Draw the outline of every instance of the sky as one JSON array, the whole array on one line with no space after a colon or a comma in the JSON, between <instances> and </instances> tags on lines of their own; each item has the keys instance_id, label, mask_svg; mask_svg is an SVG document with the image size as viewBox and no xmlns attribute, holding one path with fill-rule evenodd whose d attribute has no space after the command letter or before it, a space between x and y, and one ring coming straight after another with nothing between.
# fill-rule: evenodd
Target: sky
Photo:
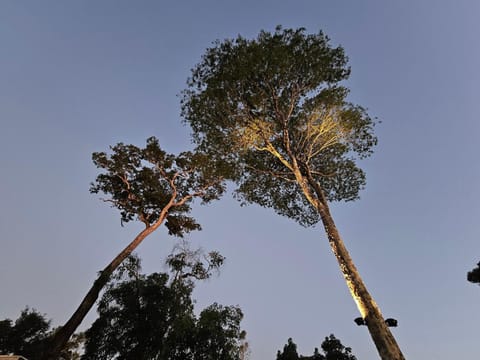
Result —
<instances>
[{"instance_id":1,"label":"sky","mask_svg":"<svg viewBox=\"0 0 480 360\"><path fill-rule=\"evenodd\" d=\"M101 269L142 229L139 223L121 227L119 214L87 191L98 172L90 160L93 151L105 151L118 141L142 146L150 135L158 137L162 147L171 153L191 149L190 132L180 117L179 96L193 67L214 40L238 36L255 37L261 29L272 31L278 23L286 27L305 27L311 34L323 30L335 45L344 46L353 72L346 85L351 89L350 100L367 108L370 114L382 121L376 129L379 141L373 156L360 164L367 174L367 186L357 202L331 204L333 216L357 267L385 316L397 318L400 326L392 331L407 359L471 359L479 357L478 336L480 288L466 281L466 274L479 261L480 167L478 160L480 56L479 1L407 0L403 1L289 0L118 1L26 1L2 0L0 6L0 319L15 319L26 305L35 308L60 326L71 315ZM358 315L321 226L306 228L259 206L241 207L229 194L219 201L193 210L204 230L187 237L193 247L220 251L227 259L219 275L197 285L194 295L197 311L214 302L240 306L244 313L243 328L247 331L252 360L273 359L291 336L302 354L309 355L332 332L362 360L379 358L365 327L357 327L353 321ZM177 240L161 230L145 240L138 250L145 272L166 271L164 261ZM96 317L93 309L81 328L85 330Z\"/></svg>"}]
</instances>

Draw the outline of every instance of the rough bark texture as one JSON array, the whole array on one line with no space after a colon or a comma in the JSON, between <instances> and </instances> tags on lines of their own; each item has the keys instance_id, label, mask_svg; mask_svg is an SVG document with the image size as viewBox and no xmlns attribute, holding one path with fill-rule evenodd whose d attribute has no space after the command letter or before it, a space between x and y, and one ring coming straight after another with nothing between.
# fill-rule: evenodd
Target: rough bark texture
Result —
<instances>
[{"instance_id":1,"label":"rough bark texture","mask_svg":"<svg viewBox=\"0 0 480 360\"><path fill-rule=\"evenodd\" d=\"M118 267L138 246L144 239L158 228L166 217L166 212L162 212L159 220L152 225L147 227L135 237L135 239L122 250L102 271L76 310L70 318L55 334L52 340L47 353L42 358L42 360L58 360L60 353L85 317L97 300L101 291L108 282L112 274Z\"/></svg>"}]
</instances>

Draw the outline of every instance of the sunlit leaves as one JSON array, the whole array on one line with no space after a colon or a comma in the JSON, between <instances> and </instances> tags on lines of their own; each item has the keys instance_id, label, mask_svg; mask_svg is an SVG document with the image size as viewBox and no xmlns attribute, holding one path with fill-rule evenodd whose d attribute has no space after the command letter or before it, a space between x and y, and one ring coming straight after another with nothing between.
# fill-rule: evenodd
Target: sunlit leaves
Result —
<instances>
[{"instance_id":1,"label":"sunlit leaves","mask_svg":"<svg viewBox=\"0 0 480 360\"><path fill-rule=\"evenodd\" d=\"M275 209L277 213L293 218L303 225L310 225L320 220L311 204L304 198L298 185L299 177L311 175L310 186L314 182L320 186L326 199L333 201L358 199L359 191L365 186L365 176L356 161L370 155L377 141L373 131L375 123L362 107L352 104L347 99L348 89L341 84L351 73L342 47L333 47L323 33L307 34L304 29L284 29L277 27L273 33L263 31L254 39L246 39L240 36L235 39L218 41L206 51L199 64L194 68L182 101L182 113L193 131L193 137L199 149L208 153L212 161L221 166L226 176L238 182L237 197L245 203L250 202Z\"/></svg>"}]
</instances>

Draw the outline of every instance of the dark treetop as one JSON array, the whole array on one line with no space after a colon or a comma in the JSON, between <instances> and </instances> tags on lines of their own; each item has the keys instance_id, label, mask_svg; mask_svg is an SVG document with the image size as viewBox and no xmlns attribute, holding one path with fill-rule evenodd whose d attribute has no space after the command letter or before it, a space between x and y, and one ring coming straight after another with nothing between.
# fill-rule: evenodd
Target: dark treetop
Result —
<instances>
[{"instance_id":1,"label":"dark treetop","mask_svg":"<svg viewBox=\"0 0 480 360\"><path fill-rule=\"evenodd\" d=\"M473 283L476 283L480 285L480 262L479 262L476 267L467 273L467 280Z\"/></svg>"},{"instance_id":2,"label":"dark treetop","mask_svg":"<svg viewBox=\"0 0 480 360\"><path fill-rule=\"evenodd\" d=\"M240 308L233 306L223 306L215 303L202 310L198 317L194 313L192 295L198 267L203 269L201 278L208 277L211 271L217 269L222 264L217 262L219 254L210 253L203 262L194 252L182 251L174 254L168 261L174 276L170 276L165 273L141 274L138 258L131 258L117 272L109 284L98 305L98 317L86 333L86 341L85 352L81 359L88 360L131 359L146 360L150 359L169 360L201 360L205 359L232 360L238 359L244 335L239 326L243 316ZM172 265L171 258L184 259L181 264L176 262Z\"/></svg>"},{"instance_id":3,"label":"dark treetop","mask_svg":"<svg viewBox=\"0 0 480 360\"><path fill-rule=\"evenodd\" d=\"M332 333L330 336L325 338L321 345L321 349L323 350L323 354L316 347L312 356L307 356L299 355L297 351L297 346L290 337L287 342L282 351L277 351L277 360L351 360L356 360L356 357L352 353L350 347L345 347Z\"/></svg>"}]
</instances>

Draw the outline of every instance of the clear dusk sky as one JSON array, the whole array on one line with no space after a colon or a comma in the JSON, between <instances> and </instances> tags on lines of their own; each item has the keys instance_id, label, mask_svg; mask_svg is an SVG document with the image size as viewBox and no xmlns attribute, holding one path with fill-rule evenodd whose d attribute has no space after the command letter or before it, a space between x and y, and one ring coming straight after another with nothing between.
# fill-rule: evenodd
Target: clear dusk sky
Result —
<instances>
[{"instance_id":1,"label":"clear dusk sky","mask_svg":"<svg viewBox=\"0 0 480 360\"><path fill-rule=\"evenodd\" d=\"M392 330L407 359L479 359L480 287L466 282L466 274L480 259L480 166L479 162L480 2L473 0L336 1L312 0L95 1L36 1L2 0L0 4L0 319L17 317L26 304L49 316L56 327L69 317L100 271L141 227L133 224L122 228L118 214L87 191L97 172L91 161L91 152L106 150L118 141L142 146L148 136L156 136L167 151L176 152L191 148L188 129L180 123L179 95L192 68L212 41L241 35L253 38L261 29L273 30L278 23L286 27L305 27L309 33L323 30L335 44L344 46L353 72L347 84L351 89L350 100L368 108L370 114L383 121L377 128L379 144L373 157L362 163L367 173L367 186L358 202L332 205L333 215L355 262L385 316L397 318L400 326ZM290 336L298 344L299 352L308 356L331 332L352 348L359 360L379 358L365 327L357 327L352 320L359 315L340 273L321 226L306 229L268 209L251 206L242 208L228 194L220 201L194 210L204 229L188 237L194 247L220 251L228 259L219 276L198 285L194 294L198 310L214 302L240 305L245 314L243 324L252 348L252 360L273 360ZM146 272L165 271L164 261L175 241L163 230L146 239L138 251ZM81 329L95 318L93 310Z\"/></svg>"}]
</instances>

